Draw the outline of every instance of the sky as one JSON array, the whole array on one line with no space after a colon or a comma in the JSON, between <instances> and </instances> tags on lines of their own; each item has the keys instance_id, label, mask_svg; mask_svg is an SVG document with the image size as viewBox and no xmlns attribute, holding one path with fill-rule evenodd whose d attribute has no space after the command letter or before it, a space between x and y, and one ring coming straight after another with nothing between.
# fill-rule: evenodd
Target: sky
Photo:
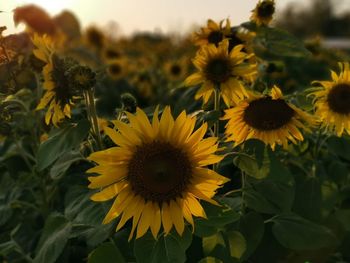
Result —
<instances>
[{"instance_id":1,"label":"sky","mask_svg":"<svg viewBox=\"0 0 350 263\"><path fill-rule=\"evenodd\" d=\"M207 19L211 18L217 21L227 18L230 19L233 25L249 20L250 12L256 4L257 0L34 0L30 1L26 0L0 0L0 11L4 11L0 16L0 26L5 25L8 29L5 34L17 32L21 31L24 26L14 27L12 19L12 9L23 4L33 3L43 7L52 15L58 14L62 10L67 9L73 11L79 19L83 27L92 24L98 25L102 27L112 26L111 20L115 22L114 29L123 35L129 35L136 31L155 31L179 33L187 33L195 26L199 26L205 24ZM298 3L303 5L311 0L277 0L276 5L277 11L283 9L290 3ZM350 0L336 0L344 3Z\"/></svg>"}]
</instances>

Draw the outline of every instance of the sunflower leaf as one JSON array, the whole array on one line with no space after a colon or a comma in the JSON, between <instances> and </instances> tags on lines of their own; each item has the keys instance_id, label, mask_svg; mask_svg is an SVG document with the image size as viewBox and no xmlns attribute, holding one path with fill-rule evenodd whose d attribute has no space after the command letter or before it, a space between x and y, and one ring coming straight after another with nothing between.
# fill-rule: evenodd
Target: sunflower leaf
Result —
<instances>
[{"instance_id":1,"label":"sunflower leaf","mask_svg":"<svg viewBox=\"0 0 350 263\"><path fill-rule=\"evenodd\" d=\"M337 242L337 238L331 230L321 225L316 224L301 217L295 214L289 213L286 213L279 215L272 219L273 224L272 231L276 238L284 247L296 250L300 250L317 249L334 246Z\"/></svg>"},{"instance_id":2,"label":"sunflower leaf","mask_svg":"<svg viewBox=\"0 0 350 263\"><path fill-rule=\"evenodd\" d=\"M186 262L186 251L190 245L192 241L192 235L190 230L186 227L184 232L182 236L180 236L174 231L165 236L161 235L156 241L150 232L146 233L143 237L135 240L134 247L134 253L138 263L179 263Z\"/></svg>"},{"instance_id":3,"label":"sunflower leaf","mask_svg":"<svg viewBox=\"0 0 350 263\"><path fill-rule=\"evenodd\" d=\"M37 157L37 167L40 172L52 164L61 156L65 153L79 146L81 142L88 134L90 128L90 124L87 120L83 120L75 124L70 125L60 130L46 141L39 146Z\"/></svg>"},{"instance_id":4,"label":"sunflower leaf","mask_svg":"<svg viewBox=\"0 0 350 263\"><path fill-rule=\"evenodd\" d=\"M119 249L112 243L108 242L109 243L104 243L100 245L100 246L90 253L88 261L88 263L102 263L100 262L107 263L116 263L114 262L122 263L126 262L121 253Z\"/></svg>"}]
</instances>

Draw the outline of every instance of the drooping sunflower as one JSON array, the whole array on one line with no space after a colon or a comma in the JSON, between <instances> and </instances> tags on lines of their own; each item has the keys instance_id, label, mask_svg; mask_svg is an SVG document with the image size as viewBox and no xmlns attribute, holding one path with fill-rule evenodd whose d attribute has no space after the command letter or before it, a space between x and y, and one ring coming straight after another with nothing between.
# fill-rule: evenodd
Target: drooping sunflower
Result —
<instances>
[{"instance_id":1,"label":"drooping sunflower","mask_svg":"<svg viewBox=\"0 0 350 263\"><path fill-rule=\"evenodd\" d=\"M350 69L348 61L343 63L339 63L340 72L338 76L336 72L332 71L331 72L332 81L315 81L314 83L321 85L318 90L311 93L314 97L314 106L316 110L315 113L320 119L323 123L321 125L331 132L335 131L338 136L342 135L345 130L350 135Z\"/></svg>"},{"instance_id":2,"label":"drooping sunflower","mask_svg":"<svg viewBox=\"0 0 350 263\"><path fill-rule=\"evenodd\" d=\"M106 201L114 198L114 202L102 223L108 223L117 217L121 216L116 232L122 228L127 221L132 219L132 226L129 241L133 236L137 227L136 238L143 236L149 228L156 239L162 225L165 235L169 233L173 226L180 235L184 232L185 220L194 227L193 216L207 218L205 213L198 199L217 204L212 198L219 187L229 180L228 179L205 167L221 161L223 157L214 154L218 148L217 139L212 137L203 139L207 129L207 123L203 124L198 130L194 131L196 119L187 115L184 110L174 121L169 107L166 107L160 119L158 119L158 108L154 114L151 124L145 113L138 108L135 115L127 113L129 124L119 121L113 121L117 130L106 127L104 132L119 146L91 154L88 159L99 164L86 172L100 174L88 178L90 182L89 188L102 190L91 197L92 201Z\"/></svg>"},{"instance_id":3,"label":"drooping sunflower","mask_svg":"<svg viewBox=\"0 0 350 263\"><path fill-rule=\"evenodd\" d=\"M228 141L234 141L236 146L251 138L258 139L271 146L274 151L276 144L281 145L286 149L289 141L295 144L299 141L303 141L303 136L300 129L309 130L306 124L314 124L314 118L310 115L284 100L282 92L278 87L274 86L269 96L250 93L248 98L240 102L236 107L226 110L223 119L228 120L225 133Z\"/></svg>"},{"instance_id":4,"label":"drooping sunflower","mask_svg":"<svg viewBox=\"0 0 350 263\"><path fill-rule=\"evenodd\" d=\"M84 35L85 41L89 46L99 51L104 47L105 43L106 42L104 33L98 28L94 26L91 26L87 28Z\"/></svg>"},{"instance_id":5,"label":"drooping sunflower","mask_svg":"<svg viewBox=\"0 0 350 263\"><path fill-rule=\"evenodd\" d=\"M220 21L219 24L210 19L208 19L207 23L207 27L202 27L199 32L195 32L192 37L192 39L195 45L200 46L209 44L213 44L217 46L217 45L231 33L231 27L229 19L226 19L226 23L224 26L224 20Z\"/></svg>"},{"instance_id":6,"label":"drooping sunflower","mask_svg":"<svg viewBox=\"0 0 350 263\"><path fill-rule=\"evenodd\" d=\"M252 12L253 12L250 18L250 20L254 22L259 26L263 25L266 26L272 21L274 12L275 12L275 4L274 0L259 0L259 1L255 8Z\"/></svg>"},{"instance_id":7,"label":"drooping sunflower","mask_svg":"<svg viewBox=\"0 0 350 263\"><path fill-rule=\"evenodd\" d=\"M57 56L54 51L52 40L47 36L40 37L36 34L32 40L36 47L33 51L33 53L37 58L41 60L46 64L43 68L42 72L44 80L43 85L45 92L44 96L41 99L36 109L39 110L46 108L48 105L48 109L45 115L45 121L48 126L52 122L54 126L58 126L58 123L62 121L66 117L71 118L71 106L74 105L74 100L78 98L78 93L76 89L70 85L70 82L66 75L70 68L69 62L62 59Z\"/></svg>"},{"instance_id":8,"label":"drooping sunflower","mask_svg":"<svg viewBox=\"0 0 350 263\"><path fill-rule=\"evenodd\" d=\"M242 99L247 96L246 90L241 80L247 78L256 74L256 64L248 63L244 61L248 59L254 54L249 55L246 53L241 51L244 45L236 45L229 53L228 49L230 40L226 39L220 43L218 47L212 44L204 46L197 52L196 56L193 60L193 63L199 71L189 76L185 81L185 86L192 86L202 84L195 96L195 99L203 98L204 103L208 102L215 89L220 89L222 98L227 106L235 104Z\"/></svg>"}]
</instances>

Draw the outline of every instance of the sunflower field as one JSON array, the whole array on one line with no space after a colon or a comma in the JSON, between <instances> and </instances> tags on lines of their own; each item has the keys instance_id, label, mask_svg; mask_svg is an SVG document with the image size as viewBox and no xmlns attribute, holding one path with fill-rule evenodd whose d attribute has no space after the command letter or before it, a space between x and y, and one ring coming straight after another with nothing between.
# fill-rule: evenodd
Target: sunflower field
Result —
<instances>
[{"instance_id":1,"label":"sunflower field","mask_svg":"<svg viewBox=\"0 0 350 263\"><path fill-rule=\"evenodd\" d=\"M174 263L189 262L212 263L290 263L350 263L350 55L344 51L327 50L316 40L306 43L284 30L271 26L275 8L275 0L259 0L247 22L234 26L227 17L218 22L210 19L190 36L181 38L159 33L140 33L131 37L115 38L97 26L83 28L73 13L65 11L54 17L36 5L25 5L14 9L13 22L25 24L26 30L22 33L6 35L6 24L0 26L0 263L38 263L70 262L107 263Z\"/></svg>"}]
</instances>

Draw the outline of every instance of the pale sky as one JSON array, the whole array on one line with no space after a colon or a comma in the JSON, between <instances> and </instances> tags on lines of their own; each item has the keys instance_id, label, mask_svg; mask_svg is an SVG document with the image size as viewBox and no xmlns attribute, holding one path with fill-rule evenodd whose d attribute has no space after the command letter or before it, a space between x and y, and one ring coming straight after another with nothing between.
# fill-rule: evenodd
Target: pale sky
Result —
<instances>
[{"instance_id":1,"label":"pale sky","mask_svg":"<svg viewBox=\"0 0 350 263\"><path fill-rule=\"evenodd\" d=\"M207 19L211 18L218 21L229 17L233 25L249 20L250 12L256 4L257 0L31 0L0 0L0 10L5 12L0 14L0 26L5 25L8 29L5 34L21 31L23 27L14 28L12 17L12 10L21 4L34 3L46 9L50 14L54 15L65 9L73 11L84 26L92 24L100 25L102 28L107 26L109 22L113 21L118 24L119 32L124 35L130 34L136 31L148 31L175 32L179 33L188 32L195 25L201 25L205 24ZM282 10L289 2L296 2L304 4L310 0L276 0L277 10ZM336 0L343 2L349 2L350 0Z\"/></svg>"}]
</instances>

